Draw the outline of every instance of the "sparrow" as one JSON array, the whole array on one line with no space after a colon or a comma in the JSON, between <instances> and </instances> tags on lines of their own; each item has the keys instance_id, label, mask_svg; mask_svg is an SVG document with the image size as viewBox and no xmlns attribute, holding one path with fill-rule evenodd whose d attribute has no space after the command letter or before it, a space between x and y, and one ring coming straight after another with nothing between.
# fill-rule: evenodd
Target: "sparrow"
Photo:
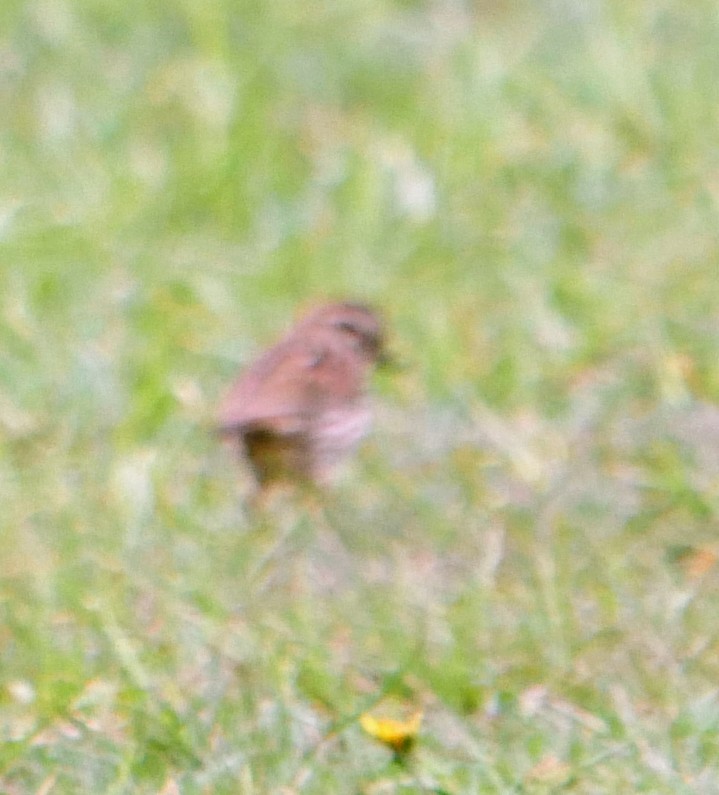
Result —
<instances>
[{"instance_id":1,"label":"sparrow","mask_svg":"<svg viewBox=\"0 0 719 795\"><path fill-rule=\"evenodd\" d=\"M277 343L266 351L243 372L230 389L220 407L219 422L221 435L232 441L253 472L260 491L278 482L307 482L322 486L328 482L337 465L354 451L371 427L372 415L367 383L374 366L385 359L382 321L374 310L362 303L340 302L320 306L305 316Z\"/></svg>"}]
</instances>

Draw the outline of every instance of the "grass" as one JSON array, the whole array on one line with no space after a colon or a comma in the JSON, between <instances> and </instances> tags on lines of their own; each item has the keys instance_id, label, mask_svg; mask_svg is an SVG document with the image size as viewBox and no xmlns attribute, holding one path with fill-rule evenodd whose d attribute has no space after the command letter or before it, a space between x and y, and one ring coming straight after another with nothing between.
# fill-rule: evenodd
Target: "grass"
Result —
<instances>
[{"instance_id":1,"label":"grass","mask_svg":"<svg viewBox=\"0 0 719 795\"><path fill-rule=\"evenodd\" d=\"M706 793L719 775L717 660L719 461L719 259L717 123L719 19L711 2L470 3L409 1L96 3L91 0L17 0L0 9L0 345L0 492L2 496L0 567L0 788L3 793L262 793ZM256 518L243 509L242 473L210 433L218 397L238 369L286 326L296 308L328 295L363 297L385 310L402 370L377 376L378 421L351 474L317 508L291 500ZM359 715L396 704L425 713L415 748L399 761L360 730Z\"/></svg>"}]
</instances>

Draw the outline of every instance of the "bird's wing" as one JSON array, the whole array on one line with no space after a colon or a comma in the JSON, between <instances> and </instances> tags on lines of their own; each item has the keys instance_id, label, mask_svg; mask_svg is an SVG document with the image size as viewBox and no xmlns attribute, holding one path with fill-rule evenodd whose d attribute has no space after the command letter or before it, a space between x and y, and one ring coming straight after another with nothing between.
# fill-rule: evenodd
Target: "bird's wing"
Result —
<instances>
[{"instance_id":1,"label":"bird's wing","mask_svg":"<svg viewBox=\"0 0 719 795\"><path fill-rule=\"evenodd\" d=\"M221 429L228 430L249 427L259 428L271 424L274 430L291 434L296 426L298 432L305 417L339 399L344 399L348 371L346 358L331 341L316 335L308 339L296 337L287 338L261 356L232 386L220 409L219 418ZM342 388L332 390L333 382L339 381Z\"/></svg>"}]
</instances>

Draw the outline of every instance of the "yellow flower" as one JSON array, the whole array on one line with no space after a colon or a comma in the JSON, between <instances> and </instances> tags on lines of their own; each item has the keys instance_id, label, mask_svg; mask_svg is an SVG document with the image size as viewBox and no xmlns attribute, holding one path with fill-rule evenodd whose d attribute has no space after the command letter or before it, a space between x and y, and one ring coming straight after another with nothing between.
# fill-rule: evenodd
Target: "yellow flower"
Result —
<instances>
[{"instance_id":1,"label":"yellow flower","mask_svg":"<svg viewBox=\"0 0 719 795\"><path fill-rule=\"evenodd\" d=\"M366 733L389 747L398 755L405 753L410 749L419 731L422 719L422 711L416 711L405 720L400 720L387 717L375 717L367 713L361 715L359 721L362 728Z\"/></svg>"}]
</instances>

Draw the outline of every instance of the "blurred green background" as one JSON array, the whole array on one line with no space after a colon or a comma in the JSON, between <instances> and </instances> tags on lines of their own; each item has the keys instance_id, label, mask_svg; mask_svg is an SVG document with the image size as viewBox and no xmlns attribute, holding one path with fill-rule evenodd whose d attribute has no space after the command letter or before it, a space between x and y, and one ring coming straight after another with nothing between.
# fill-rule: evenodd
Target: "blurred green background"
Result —
<instances>
[{"instance_id":1,"label":"blurred green background","mask_svg":"<svg viewBox=\"0 0 719 795\"><path fill-rule=\"evenodd\" d=\"M0 23L0 790L9 794L110 793L708 793L719 777L718 611L719 396L719 11L709 0L487 2L342 0L332 2L3 0ZM244 510L242 472L211 434L216 401L236 372L289 325L296 309L325 297L371 300L386 314L402 369L376 377L378 419L350 477L327 496L321 511L290 503L259 519ZM358 728L358 715L389 703L425 713L415 749L400 763Z\"/></svg>"}]
</instances>

